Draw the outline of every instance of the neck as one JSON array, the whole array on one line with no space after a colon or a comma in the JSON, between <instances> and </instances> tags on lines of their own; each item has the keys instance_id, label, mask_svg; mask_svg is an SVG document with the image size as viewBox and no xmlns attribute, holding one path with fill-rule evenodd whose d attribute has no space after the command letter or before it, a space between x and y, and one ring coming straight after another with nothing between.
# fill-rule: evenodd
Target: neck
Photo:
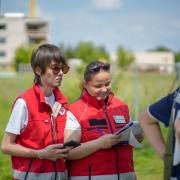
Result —
<instances>
[{"instance_id":1,"label":"neck","mask_svg":"<svg viewBox=\"0 0 180 180\"><path fill-rule=\"evenodd\" d=\"M54 88L55 87L46 87L42 85L39 85L39 87L43 93L45 97L48 97L52 95Z\"/></svg>"}]
</instances>

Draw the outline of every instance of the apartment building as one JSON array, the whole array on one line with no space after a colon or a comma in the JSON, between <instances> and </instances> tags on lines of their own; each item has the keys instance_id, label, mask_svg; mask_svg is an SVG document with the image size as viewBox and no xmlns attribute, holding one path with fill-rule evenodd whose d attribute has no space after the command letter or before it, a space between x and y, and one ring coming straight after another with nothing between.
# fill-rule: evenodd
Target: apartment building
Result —
<instances>
[{"instance_id":1,"label":"apartment building","mask_svg":"<svg viewBox=\"0 0 180 180\"><path fill-rule=\"evenodd\" d=\"M34 43L38 45L42 43L47 43L49 42L48 23L48 22L43 20L39 18L31 18L27 17L22 13L7 13L0 17L0 64L4 66L8 66L12 64L15 53L15 51L19 46L23 44L27 45L31 43Z\"/></svg>"}]
</instances>

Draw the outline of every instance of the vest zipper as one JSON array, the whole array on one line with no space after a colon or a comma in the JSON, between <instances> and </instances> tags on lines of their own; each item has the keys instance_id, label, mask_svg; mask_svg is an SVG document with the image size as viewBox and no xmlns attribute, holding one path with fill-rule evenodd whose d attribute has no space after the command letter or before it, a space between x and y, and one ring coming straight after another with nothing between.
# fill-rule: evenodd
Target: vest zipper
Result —
<instances>
[{"instance_id":1,"label":"vest zipper","mask_svg":"<svg viewBox=\"0 0 180 180\"><path fill-rule=\"evenodd\" d=\"M119 173L118 158L118 154L117 151L115 147L112 148L115 150L117 158L117 170L118 180L120 180Z\"/></svg>"},{"instance_id":2,"label":"vest zipper","mask_svg":"<svg viewBox=\"0 0 180 180\"><path fill-rule=\"evenodd\" d=\"M53 118L51 114L49 106L48 106L50 118L51 124L51 132L53 144L55 144L53 136L54 134L53 130L53 126L52 122ZM53 161L54 166L55 170L55 180L56 180L57 177L57 173L55 161Z\"/></svg>"},{"instance_id":3,"label":"vest zipper","mask_svg":"<svg viewBox=\"0 0 180 180\"><path fill-rule=\"evenodd\" d=\"M30 169L33 161L33 159L32 157L27 171L28 172L26 172L24 180L26 180Z\"/></svg>"},{"instance_id":4,"label":"vest zipper","mask_svg":"<svg viewBox=\"0 0 180 180\"><path fill-rule=\"evenodd\" d=\"M91 180L91 164L89 164L89 180Z\"/></svg>"},{"instance_id":5,"label":"vest zipper","mask_svg":"<svg viewBox=\"0 0 180 180\"><path fill-rule=\"evenodd\" d=\"M55 126L55 130L57 138L57 142L59 145L59 140L57 132L58 132L57 124L57 120L55 123L56 123Z\"/></svg>"},{"instance_id":6,"label":"vest zipper","mask_svg":"<svg viewBox=\"0 0 180 180\"><path fill-rule=\"evenodd\" d=\"M99 101L99 103L101 107L105 113L107 118L108 119L111 130L112 135L113 134L113 130L108 116L106 110L106 106L104 110L100 103ZM116 149L115 148L114 146L113 148L115 151L117 158L117 170L118 180L119 180L119 172L118 159L118 154Z\"/></svg>"},{"instance_id":7,"label":"vest zipper","mask_svg":"<svg viewBox=\"0 0 180 180\"><path fill-rule=\"evenodd\" d=\"M55 144L54 138L53 135L54 135L53 128L53 123L52 125L53 118L50 113L51 125L51 132L53 144Z\"/></svg>"},{"instance_id":8,"label":"vest zipper","mask_svg":"<svg viewBox=\"0 0 180 180\"><path fill-rule=\"evenodd\" d=\"M111 130L112 135L113 134L113 130L108 116L106 111L106 107L104 110L103 107L101 105L100 101L99 103L101 108L102 108L105 113L109 123Z\"/></svg>"}]
</instances>

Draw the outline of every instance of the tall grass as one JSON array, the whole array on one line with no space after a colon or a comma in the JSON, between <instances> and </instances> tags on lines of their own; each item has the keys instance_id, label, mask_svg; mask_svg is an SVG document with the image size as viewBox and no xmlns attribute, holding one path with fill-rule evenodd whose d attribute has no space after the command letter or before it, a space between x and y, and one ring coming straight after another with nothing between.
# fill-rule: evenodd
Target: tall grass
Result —
<instances>
[{"instance_id":1,"label":"tall grass","mask_svg":"<svg viewBox=\"0 0 180 180\"><path fill-rule=\"evenodd\" d=\"M163 97L168 94L176 74L173 74L169 76L161 76L156 73L138 73L138 91L139 113L145 109L152 103ZM162 179L163 175L163 164L159 157L156 154L145 137L142 143L143 149L137 148L133 148L134 154L134 164L137 177L138 180L158 180ZM1 78L0 81L0 124L1 122L0 131L0 142L2 141L3 135L11 113L11 108L14 101L19 94L19 77L17 76L11 79ZM116 76L115 82L113 85L113 89L115 92L115 96L126 102L128 104L132 120L134 120L134 74L131 72L127 72ZM82 79L81 75L70 72L70 73L64 75L64 79L60 88L63 93L68 99L70 103L76 100L80 96L81 90L79 89L79 85ZM11 179L11 163L10 156L2 154L0 151L0 180L7 180ZM33 83L33 73L23 73L22 79L23 83L22 90L24 91L31 87ZM166 139L167 133L167 129L161 126L163 134ZM177 82L172 90L174 90L178 86Z\"/></svg>"}]
</instances>

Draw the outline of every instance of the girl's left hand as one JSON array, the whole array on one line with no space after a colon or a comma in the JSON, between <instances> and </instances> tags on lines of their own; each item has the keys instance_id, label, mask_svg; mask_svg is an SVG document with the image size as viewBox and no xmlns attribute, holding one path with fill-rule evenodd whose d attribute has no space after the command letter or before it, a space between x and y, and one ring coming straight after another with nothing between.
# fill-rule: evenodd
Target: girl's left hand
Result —
<instances>
[{"instance_id":1,"label":"girl's left hand","mask_svg":"<svg viewBox=\"0 0 180 180\"><path fill-rule=\"evenodd\" d=\"M143 141L144 137L144 135L142 134L137 134L139 135L134 135L138 142L141 143Z\"/></svg>"}]
</instances>

